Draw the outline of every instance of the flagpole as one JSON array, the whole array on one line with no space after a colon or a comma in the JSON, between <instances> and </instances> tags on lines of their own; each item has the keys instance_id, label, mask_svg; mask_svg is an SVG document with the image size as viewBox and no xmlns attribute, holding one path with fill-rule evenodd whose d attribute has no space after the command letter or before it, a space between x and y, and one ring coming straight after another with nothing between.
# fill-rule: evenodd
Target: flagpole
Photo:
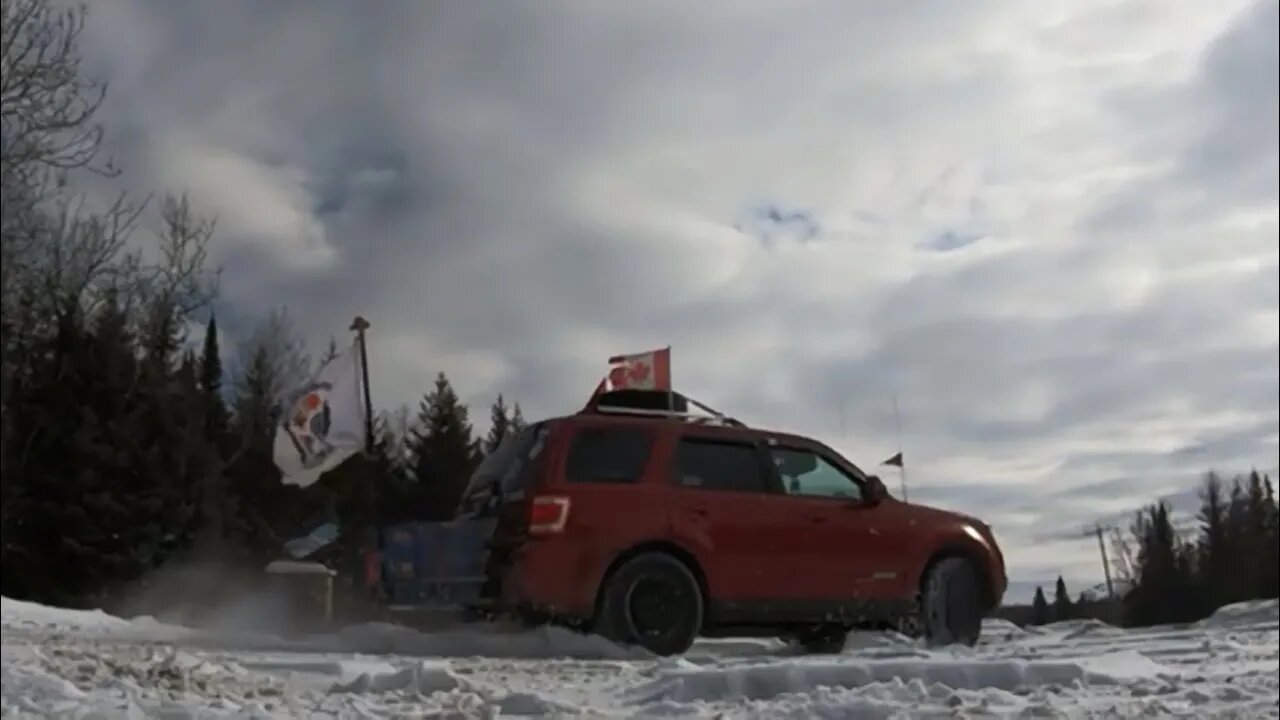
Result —
<instances>
[{"instance_id":1,"label":"flagpole","mask_svg":"<svg viewBox=\"0 0 1280 720\"><path fill-rule=\"evenodd\" d=\"M901 494L904 502L908 502L907 479L907 475L902 445L902 433L898 397L897 393L894 393L892 398L898 456L903 459L899 465Z\"/></svg>"},{"instance_id":2,"label":"flagpole","mask_svg":"<svg viewBox=\"0 0 1280 720\"><path fill-rule=\"evenodd\" d=\"M356 316L349 329L356 332L359 353L365 410L366 452L371 455L374 450L373 414L367 355L366 330L370 327L370 323L361 316Z\"/></svg>"},{"instance_id":3,"label":"flagpole","mask_svg":"<svg viewBox=\"0 0 1280 720\"><path fill-rule=\"evenodd\" d=\"M665 347L667 360L668 387L667 391L668 397L668 412L675 413L674 392L674 383L671 362L671 345Z\"/></svg>"}]
</instances>

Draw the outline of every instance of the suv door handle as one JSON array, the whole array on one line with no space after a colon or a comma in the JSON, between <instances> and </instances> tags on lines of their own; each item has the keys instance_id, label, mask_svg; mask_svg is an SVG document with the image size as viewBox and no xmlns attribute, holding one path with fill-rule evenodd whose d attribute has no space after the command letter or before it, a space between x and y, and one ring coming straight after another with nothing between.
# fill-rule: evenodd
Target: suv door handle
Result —
<instances>
[{"instance_id":1,"label":"suv door handle","mask_svg":"<svg viewBox=\"0 0 1280 720\"><path fill-rule=\"evenodd\" d=\"M818 524L826 523L828 521L828 517L825 515L815 515L810 517L810 521L813 523Z\"/></svg>"}]
</instances>

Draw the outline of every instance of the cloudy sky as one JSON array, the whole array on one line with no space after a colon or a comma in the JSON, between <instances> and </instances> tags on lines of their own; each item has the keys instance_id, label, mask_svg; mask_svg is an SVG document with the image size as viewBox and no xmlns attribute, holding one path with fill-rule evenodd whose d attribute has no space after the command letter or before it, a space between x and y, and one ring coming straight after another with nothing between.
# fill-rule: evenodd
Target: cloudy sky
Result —
<instances>
[{"instance_id":1,"label":"cloudy sky","mask_svg":"<svg viewBox=\"0 0 1280 720\"><path fill-rule=\"evenodd\" d=\"M237 338L268 310L285 304L314 348L343 333L353 314L370 317L375 404L415 403L437 370L446 370L466 399L480 406L502 391L535 417L575 409L598 379L607 355L672 344L677 386L750 422L819 435L869 467L896 450L892 397L898 395L913 498L986 516L1005 542L1015 579L1100 578L1095 546L1046 537L1190 486L1205 468L1275 470L1279 416L1277 3L1273 0L1170 4L1159 0L970 0L787 2L503 3L94 0L85 42L86 67L111 82L102 117L127 187L183 191L220 221L216 261L225 267L218 319Z\"/></svg>"}]
</instances>

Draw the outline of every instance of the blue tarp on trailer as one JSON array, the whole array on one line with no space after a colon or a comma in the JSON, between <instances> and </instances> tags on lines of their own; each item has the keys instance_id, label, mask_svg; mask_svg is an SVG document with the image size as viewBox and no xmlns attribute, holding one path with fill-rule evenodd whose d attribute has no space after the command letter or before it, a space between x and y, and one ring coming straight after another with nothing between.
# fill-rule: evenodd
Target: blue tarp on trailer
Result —
<instances>
[{"instance_id":1,"label":"blue tarp on trailer","mask_svg":"<svg viewBox=\"0 0 1280 720\"><path fill-rule=\"evenodd\" d=\"M476 599L485 580L485 569L489 553L488 544L496 524L494 518L485 518L436 523L422 522L400 524L381 528L382 574L389 604L423 606L464 603Z\"/></svg>"}]
</instances>

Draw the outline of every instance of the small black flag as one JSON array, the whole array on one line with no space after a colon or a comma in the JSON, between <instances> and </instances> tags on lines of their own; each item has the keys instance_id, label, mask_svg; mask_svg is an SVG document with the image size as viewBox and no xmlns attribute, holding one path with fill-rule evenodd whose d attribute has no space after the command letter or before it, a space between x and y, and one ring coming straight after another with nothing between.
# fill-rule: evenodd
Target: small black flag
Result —
<instances>
[{"instance_id":1,"label":"small black flag","mask_svg":"<svg viewBox=\"0 0 1280 720\"><path fill-rule=\"evenodd\" d=\"M904 467L903 452L899 452L881 463L881 465L900 467L898 468Z\"/></svg>"}]
</instances>

